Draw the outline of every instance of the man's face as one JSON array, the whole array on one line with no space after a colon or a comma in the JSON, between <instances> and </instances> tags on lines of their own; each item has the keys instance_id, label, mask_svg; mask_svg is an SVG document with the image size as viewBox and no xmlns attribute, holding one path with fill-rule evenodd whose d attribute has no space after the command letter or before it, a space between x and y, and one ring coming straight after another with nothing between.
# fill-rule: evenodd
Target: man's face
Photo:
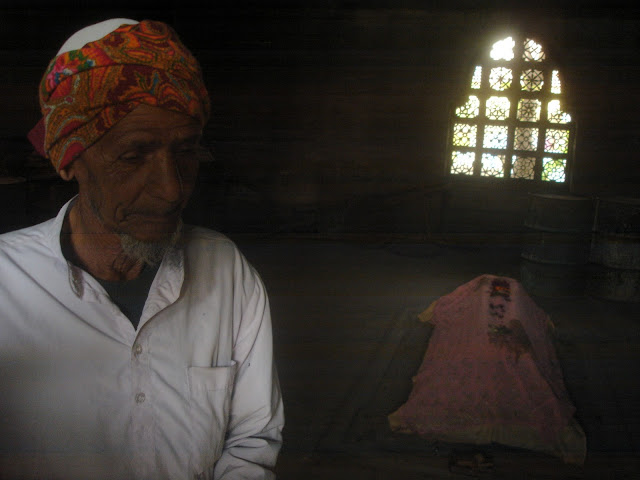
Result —
<instances>
[{"instance_id":1,"label":"man's face","mask_svg":"<svg viewBox=\"0 0 640 480\"><path fill-rule=\"evenodd\" d=\"M92 212L108 232L128 235L141 242L162 242L176 231L180 222L181 214L193 190L198 170L198 151L202 128L198 122L187 115L142 104L124 118L68 167L68 172L78 180L80 197L88 200Z\"/></svg>"}]
</instances>

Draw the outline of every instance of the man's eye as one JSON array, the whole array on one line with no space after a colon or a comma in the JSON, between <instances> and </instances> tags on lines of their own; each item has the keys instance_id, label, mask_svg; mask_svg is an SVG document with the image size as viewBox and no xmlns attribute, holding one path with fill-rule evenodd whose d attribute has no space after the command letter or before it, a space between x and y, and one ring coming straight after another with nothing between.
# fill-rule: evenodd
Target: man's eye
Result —
<instances>
[{"instance_id":1,"label":"man's eye","mask_svg":"<svg viewBox=\"0 0 640 480\"><path fill-rule=\"evenodd\" d=\"M141 148L137 148L127 151L119 156L119 160L125 163L132 164L139 164L145 162L149 155L153 154L153 148L147 148L143 147Z\"/></svg>"},{"instance_id":2,"label":"man's eye","mask_svg":"<svg viewBox=\"0 0 640 480\"><path fill-rule=\"evenodd\" d=\"M119 159L120 160L126 163L134 164L139 163L143 161L144 157L141 153L137 152L130 152L120 156Z\"/></svg>"},{"instance_id":3,"label":"man's eye","mask_svg":"<svg viewBox=\"0 0 640 480\"><path fill-rule=\"evenodd\" d=\"M190 144L188 145L182 145L174 149L174 153L178 155L193 155L198 153L199 147L198 145Z\"/></svg>"}]
</instances>

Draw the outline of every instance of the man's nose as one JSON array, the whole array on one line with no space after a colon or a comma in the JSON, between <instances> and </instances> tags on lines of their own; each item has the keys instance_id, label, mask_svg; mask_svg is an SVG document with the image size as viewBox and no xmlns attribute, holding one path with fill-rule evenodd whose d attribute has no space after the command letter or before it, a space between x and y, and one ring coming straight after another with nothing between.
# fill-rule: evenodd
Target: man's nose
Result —
<instances>
[{"instance_id":1,"label":"man's nose","mask_svg":"<svg viewBox=\"0 0 640 480\"><path fill-rule=\"evenodd\" d=\"M168 203L178 203L183 200L184 192L183 178L178 164L173 157L171 152L163 150L157 154L156 160L152 166L152 171L151 176L153 179L153 195L164 200Z\"/></svg>"}]
</instances>

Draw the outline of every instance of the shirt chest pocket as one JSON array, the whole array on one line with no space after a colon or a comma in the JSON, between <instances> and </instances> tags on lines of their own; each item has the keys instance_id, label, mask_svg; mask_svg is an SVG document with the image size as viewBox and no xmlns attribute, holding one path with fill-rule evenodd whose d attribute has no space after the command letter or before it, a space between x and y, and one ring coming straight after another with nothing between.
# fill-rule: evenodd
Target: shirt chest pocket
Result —
<instances>
[{"instance_id":1,"label":"shirt chest pocket","mask_svg":"<svg viewBox=\"0 0 640 480\"><path fill-rule=\"evenodd\" d=\"M230 406L237 366L235 362L227 366L205 367L188 367L188 373L190 396L190 407L191 437L193 444L191 449L190 470L191 478L212 478L214 464L219 459L222 452L230 410Z\"/></svg>"}]
</instances>

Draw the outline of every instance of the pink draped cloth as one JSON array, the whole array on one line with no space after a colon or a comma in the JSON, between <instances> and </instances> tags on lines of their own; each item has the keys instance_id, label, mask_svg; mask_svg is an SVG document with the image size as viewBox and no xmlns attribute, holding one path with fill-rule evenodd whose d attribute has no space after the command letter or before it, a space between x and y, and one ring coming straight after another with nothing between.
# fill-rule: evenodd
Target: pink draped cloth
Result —
<instances>
[{"instance_id":1,"label":"pink draped cloth","mask_svg":"<svg viewBox=\"0 0 640 480\"><path fill-rule=\"evenodd\" d=\"M575 410L565 388L562 373L550 335L551 323L545 312L536 305L517 281L510 278L482 275L438 300L421 317L433 323L434 329L420 369L414 379L414 386L406 403L389 417L391 428L396 431L418 434L427 438L450 442L482 444L496 443L546 452L564 457L566 462L583 463L586 450L584 433L573 417Z\"/></svg>"}]
</instances>

